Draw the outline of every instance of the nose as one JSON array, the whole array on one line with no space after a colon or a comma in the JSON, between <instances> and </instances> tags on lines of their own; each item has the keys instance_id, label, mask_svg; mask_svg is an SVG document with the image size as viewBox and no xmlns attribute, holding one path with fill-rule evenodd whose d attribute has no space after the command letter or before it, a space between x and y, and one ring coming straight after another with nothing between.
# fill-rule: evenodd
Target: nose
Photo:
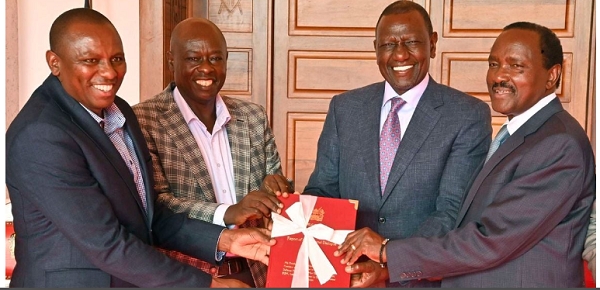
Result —
<instances>
[{"instance_id":1,"label":"nose","mask_svg":"<svg viewBox=\"0 0 600 290\"><path fill-rule=\"evenodd\" d=\"M213 66L211 65L210 61L206 60L203 60L197 65L196 70L199 72L205 73L209 72L213 70Z\"/></svg>"},{"instance_id":2,"label":"nose","mask_svg":"<svg viewBox=\"0 0 600 290\"><path fill-rule=\"evenodd\" d=\"M117 72L112 62L108 61L104 61L100 63L99 67L99 71L100 75L106 79L111 79L111 80L117 77Z\"/></svg>"},{"instance_id":3,"label":"nose","mask_svg":"<svg viewBox=\"0 0 600 290\"><path fill-rule=\"evenodd\" d=\"M406 60L409 56L408 49L404 43L400 42L394 48L393 52L392 53L392 57L395 59L393 60L401 61Z\"/></svg>"},{"instance_id":4,"label":"nose","mask_svg":"<svg viewBox=\"0 0 600 290\"><path fill-rule=\"evenodd\" d=\"M500 83L500 82L509 80L509 66L500 65L498 67L492 68L493 67L488 68L488 78L489 78L496 83Z\"/></svg>"}]
</instances>

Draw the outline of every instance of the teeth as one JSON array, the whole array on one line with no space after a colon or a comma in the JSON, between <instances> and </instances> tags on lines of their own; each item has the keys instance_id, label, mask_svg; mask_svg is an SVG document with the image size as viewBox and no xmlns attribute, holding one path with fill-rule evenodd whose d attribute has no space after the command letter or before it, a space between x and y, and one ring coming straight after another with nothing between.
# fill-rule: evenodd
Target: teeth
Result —
<instances>
[{"instance_id":1,"label":"teeth","mask_svg":"<svg viewBox=\"0 0 600 290\"><path fill-rule=\"evenodd\" d=\"M201 86L209 86L214 82L211 80L197 80L196 83Z\"/></svg>"},{"instance_id":2,"label":"teeth","mask_svg":"<svg viewBox=\"0 0 600 290\"><path fill-rule=\"evenodd\" d=\"M495 93L502 94L511 93L511 90L502 90L498 89L494 91L497 92Z\"/></svg>"},{"instance_id":3,"label":"teeth","mask_svg":"<svg viewBox=\"0 0 600 290\"><path fill-rule=\"evenodd\" d=\"M396 71L405 71L413 67L412 65L406 65L408 66L403 66L393 67L393 70Z\"/></svg>"},{"instance_id":4,"label":"teeth","mask_svg":"<svg viewBox=\"0 0 600 290\"><path fill-rule=\"evenodd\" d=\"M93 87L104 92L109 92L112 88L114 86L110 85L93 85Z\"/></svg>"}]
</instances>

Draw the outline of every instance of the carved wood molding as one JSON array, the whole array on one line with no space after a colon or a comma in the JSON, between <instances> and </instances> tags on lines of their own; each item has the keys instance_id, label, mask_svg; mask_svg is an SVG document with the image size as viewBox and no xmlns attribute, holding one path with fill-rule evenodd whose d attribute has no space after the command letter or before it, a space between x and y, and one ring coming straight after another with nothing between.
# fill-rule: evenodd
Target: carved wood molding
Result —
<instances>
[{"instance_id":1,"label":"carved wood molding","mask_svg":"<svg viewBox=\"0 0 600 290\"><path fill-rule=\"evenodd\" d=\"M164 34L163 43L163 49L164 53L163 58L163 87L166 87L173 79L173 75L168 66L167 57L167 53L170 49L170 42L171 32L176 25L180 22L188 17L188 0L163 0L164 13L163 16L163 36Z\"/></svg>"}]
</instances>

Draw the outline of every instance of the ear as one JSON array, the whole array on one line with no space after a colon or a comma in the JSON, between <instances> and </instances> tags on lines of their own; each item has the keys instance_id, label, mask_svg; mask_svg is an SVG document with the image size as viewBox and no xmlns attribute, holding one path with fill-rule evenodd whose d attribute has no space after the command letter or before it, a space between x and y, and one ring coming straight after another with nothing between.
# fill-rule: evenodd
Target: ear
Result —
<instances>
[{"instance_id":1,"label":"ear","mask_svg":"<svg viewBox=\"0 0 600 290\"><path fill-rule=\"evenodd\" d=\"M548 72L548 78L546 84L546 89L554 91L556 88L556 84L560 78L562 73L562 67L560 64L556 64L550 68Z\"/></svg>"},{"instance_id":2,"label":"ear","mask_svg":"<svg viewBox=\"0 0 600 290\"><path fill-rule=\"evenodd\" d=\"M168 65L169 69L171 72L175 72L173 62L173 56L171 51L168 51L167 54Z\"/></svg>"},{"instance_id":3,"label":"ear","mask_svg":"<svg viewBox=\"0 0 600 290\"><path fill-rule=\"evenodd\" d=\"M436 54L436 46L438 38L438 36L437 32L433 32L430 37L430 58L435 58Z\"/></svg>"},{"instance_id":4,"label":"ear","mask_svg":"<svg viewBox=\"0 0 600 290\"><path fill-rule=\"evenodd\" d=\"M373 42L373 46L375 51L377 51L377 42L376 41L378 40L374 39Z\"/></svg>"},{"instance_id":5,"label":"ear","mask_svg":"<svg viewBox=\"0 0 600 290\"><path fill-rule=\"evenodd\" d=\"M54 76L59 76L60 74L60 59L58 55L49 49L47 52L46 50L46 60L51 72Z\"/></svg>"}]
</instances>

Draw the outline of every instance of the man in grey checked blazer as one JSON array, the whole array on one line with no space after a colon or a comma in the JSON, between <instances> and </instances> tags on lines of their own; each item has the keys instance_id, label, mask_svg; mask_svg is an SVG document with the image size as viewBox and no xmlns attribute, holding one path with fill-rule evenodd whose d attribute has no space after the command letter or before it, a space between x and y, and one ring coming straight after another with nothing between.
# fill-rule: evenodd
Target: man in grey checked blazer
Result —
<instances>
[{"instance_id":1,"label":"man in grey checked blazer","mask_svg":"<svg viewBox=\"0 0 600 290\"><path fill-rule=\"evenodd\" d=\"M272 211L278 211L279 202L274 194L266 192L265 187L292 191L282 174L280 160L272 132L269 127L265 109L259 105L237 99L219 95L226 76L227 46L222 32L209 20L198 18L189 18L178 24L173 30L169 55L169 65L175 76L175 81L167 86L165 90L151 99L134 106L134 111L138 118L152 156L155 175L155 187L159 194L159 201L177 212L187 212L190 217L227 226L257 226ZM205 262L173 252L166 252L170 256L187 262L213 274L236 278L238 273L220 273L221 270L239 272L223 264L222 269L212 268ZM242 281L257 287L265 286L266 267L257 261L247 260L252 277ZM215 194L216 190L230 194L233 205L224 208L223 197ZM244 264L232 268L249 267ZM261 189L264 180L266 186Z\"/></svg>"}]
</instances>

